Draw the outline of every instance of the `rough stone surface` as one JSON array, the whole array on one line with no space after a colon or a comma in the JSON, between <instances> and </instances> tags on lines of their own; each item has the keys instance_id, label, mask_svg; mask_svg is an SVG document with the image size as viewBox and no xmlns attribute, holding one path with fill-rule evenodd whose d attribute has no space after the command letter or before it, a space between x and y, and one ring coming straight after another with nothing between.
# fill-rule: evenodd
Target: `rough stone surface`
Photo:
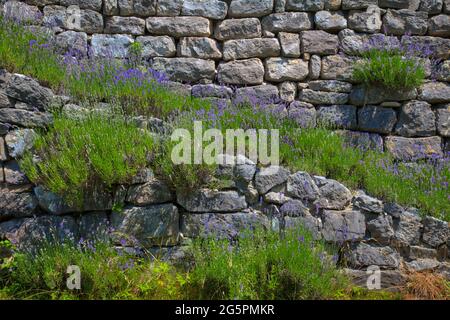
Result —
<instances>
[{"instance_id":1,"label":"rough stone surface","mask_svg":"<svg viewBox=\"0 0 450 320\"><path fill-rule=\"evenodd\" d=\"M271 13L273 9L274 4L274 0L232 0L229 9L228 13L229 17L235 18L250 17L261 17Z\"/></svg>"},{"instance_id":2,"label":"rough stone surface","mask_svg":"<svg viewBox=\"0 0 450 320\"><path fill-rule=\"evenodd\" d=\"M287 12L285 13L277 13L267 16L262 19L262 26L264 30L275 33L278 32L294 32L292 33L300 32L304 30L308 30L312 28L313 24L313 20L311 15L307 13L303 12Z\"/></svg>"},{"instance_id":3,"label":"rough stone surface","mask_svg":"<svg viewBox=\"0 0 450 320\"><path fill-rule=\"evenodd\" d=\"M428 33L433 36L445 37L449 37L450 35L450 18L448 14L443 14L432 17L429 21L428 24Z\"/></svg>"},{"instance_id":4,"label":"rough stone surface","mask_svg":"<svg viewBox=\"0 0 450 320\"><path fill-rule=\"evenodd\" d=\"M215 65L214 61L194 58L162 58L158 57L153 60L152 67L156 70L163 72L168 75L171 80L185 82L198 82L202 80L210 80L214 79L215 73Z\"/></svg>"},{"instance_id":5,"label":"rough stone surface","mask_svg":"<svg viewBox=\"0 0 450 320\"><path fill-rule=\"evenodd\" d=\"M19 159L18 158L22 157L25 152L31 150L33 145L36 134L33 129L20 129L14 130L9 132L4 138L8 153L10 157Z\"/></svg>"},{"instance_id":6,"label":"rough stone surface","mask_svg":"<svg viewBox=\"0 0 450 320\"><path fill-rule=\"evenodd\" d=\"M450 234L448 224L447 222L439 220L433 217L428 216L423 219L423 242L435 248L447 242L449 238Z\"/></svg>"},{"instance_id":7,"label":"rough stone surface","mask_svg":"<svg viewBox=\"0 0 450 320\"><path fill-rule=\"evenodd\" d=\"M94 34L91 41L92 49L94 56L105 57L126 58L128 54L128 48L134 41L132 37L127 35L114 35Z\"/></svg>"},{"instance_id":8,"label":"rough stone surface","mask_svg":"<svg viewBox=\"0 0 450 320\"><path fill-rule=\"evenodd\" d=\"M140 43L142 46L142 58L165 57L171 57L175 56L177 52L175 43L174 39L168 36L144 36L136 38L136 42Z\"/></svg>"},{"instance_id":9,"label":"rough stone surface","mask_svg":"<svg viewBox=\"0 0 450 320\"><path fill-rule=\"evenodd\" d=\"M127 245L136 246L147 248L152 246L163 245L177 245L179 236L179 216L178 209L172 204L163 204L144 207L127 207L120 213L113 212L111 219L113 227L118 234L115 239L120 243L123 239Z\"/></svg>"},{"instance_id":10,"label":"rough stone surface","mask_svg":"<svg viewBox=\"0 0 450 320\"><path fill-rule=\"evenodd\" d=\"M225 18L227 14L228 6L225 1L213 0L185 0L183 3L182 12L181 10L182 15L191 16L200 16L208 18L217 20L221 20Z\"/></svg>"},{"instance_id":11,"label":"rough stone surface","mask_svg":"<svg viewBox=\"0 0 450 320\"><path fill-rule=\"evenodd\" d=\"M63 198L47 190L40 186L34 187L34 193L39 203L39 206L47 212L56 215L61 215L69 213L73 213L91 211L104 211L111 210L113 205L113 200L112 195L104 190L100 190L96 188L85 195L83 203L81 206L71 206L66 203Z\"/></svg>"},{"instance_id":12,"label":"rough stone surface","mask_svg":"<svg viewBox=\"0 0 450 320\"><path fill-rule=\"evenodd\" d=\"M315 19L314 17L315 23L317 28L323 30L330 32L337 32L343 29L347 28L347 21L343 13L341 12L320 11L315 14Z\"/></svg>"},{"instance_id":13,"label":"rough stone surface","mask_svg":"<svg viewBox=\"0 0 450 320\"><path fill-rule=\"evenodd\" d=\"M323 228L322 233L324 241L331 242L355 241L363 239L366 230L365 217L358 211L340 211L324 210L322 214Z\"/></svg>"},{"instance_id":14,"label":"rough stone surface","mask_svg":"<svg viewBox=\"0 0 450 320\"><path fill-rule=\"evenodd\" d=\"M26 217L30 216L34 214L38 203L32 193L26 192L15 191L14 189L2 186L0 188L0 220L7 218L13 218Z\"/></svg>"},{"instance_id":15,"label":"rough stone surface","mask_svg":"<svg viewBox=\"0 0 450 320\"><path fill-rule=\"evenodd\" d=\"M441 146L442 140L441 138L436 136L432 137L418 138L408 138L402 137L390 136L386 138L385 143L385 147L396 159L408 161L420 159L437 157L441 157L443 154Z\"/></svg>"},{"instance_id":16,"label":"rough stone surface","mask_svg":"<svg viewBox=\"0 0 450 320\"><path fill-rule=\"evenodd\" d=\"M211 27L210 22L208 19L200 17L151 17L146 20L146 25L147 29L151 34L158 35L171 35L178 38L178 37L199 36L197 37L208 36L211 34Z\"/></svg>"},{"instance_id":17,"label":"rough stone surface","mask_svg":"<svg viewBox=\"0 0 450 320\"><path fill-rule=\"evenodd\" d=\"M234 104L241 104L248 101L257 101L264 105L269 104L275 103L279 98L279 91L277 87L273 85L258 85L260 86L244 87L236 89L235 93Z\"/></svg>"},{"instance_id":18,"label":"rough stone surface","mask_svg":"<svg viewBox=\"0 0 450 320\"><path fill-rule=\"evenodd\" d=\"M50 113L38 112L34 112L26 110L7 108L2 108L0 111L0 122L12 124L27 128L44 127L51 123L53 118Z\"/></svg>"},{"instance_id":19,"label":"rough stone surface","mask_svg":"<svg viewBox=\"0 0 450 320\"><path fill-rule=\"evenodd\" d=\"M308 82L309 89L316 91L335 92L347 93L351 92L352 86L352 84L346 82L334 80L315 80L317 81L312 81Z\"/></svg>"},{"instance_id":20,"label":"rough stone surface","mask_svg":"<svg viewBox=\"0 0 450 320\"><path fill-rule=\"evenodd\" d=\"M316 11L321 10L324 8L325 0L287 0L286 3L286 10L293 11Z\"/></svg>"},{"instance_id":21,"label":"rough stone surface","mask_svg":"<svg viewBox=\"0 0 450 320\"><path fill-rule=\"evenodd\" d=\"M284 82L279 85L279 89L280 99L287 102L291 102L295 100L297 93L297 84L294 82Z\"/></svg>"},{"instance_id":22,"label":"rough stone surface","mask_svg":"<svg viewBox=\"0 0 450 320\"><path fill-rule=\"evenodd\" d=\"M216 214L206 213L204 214L187 214L183 215L181 231L185 237L209 237L213 236L225 239L234 239L243 232L262 227L267 228L271 225L266 216L256 213L243 213L221 214Z\"/></svg>"},{"instance_id":23,"label":"rough stone surface","mask_svg":"<svg viewBox=\"0 0 450 320\"><path fill-rule=\"evenodd\" d=\"M277 82L290 81L300 81L304 79L308 76L309 70L308 63L300 59L278 58L268 58L265 63L266 68L265 79L269 81Z\"/></svg>"},{"instance_id":24,"label":"rough stone surface","mask_svg":"<svg viewBox=\"0 0 450 320\"><path fill-rule=\"evenodd\" d=\"M347 57L340 55L330 55L332 56L327 56L322 59L322 69L320 75L321 79L328 80L341 80L346 81L352 79L353 66L354 66L356 59L351 57Z\"/></svg>"},{"instance_id":25,"label":"rough stone surface","mask_svg":"<svg viewBox=\"0 0 450 320\"><path fill-rule=\"evenodd\" d=\"M359 193L353 200L353 204L355 207L367 212L378 213L378 214L383 212L383 202L375 198L368 196L363 193Z\"/></svg>"},{"instance_id":26,"label":"rough stone surface","mask_svg":"<svg viewBox=\"0 0 450 320\"><path fill-rule=\"evenodd\" d=\"M371 5L378 5L378 0L342 0L342 9L346 10L355 9L364 9L370 6Z\"/></svg>"},{"instance_id":27,"label":"rough stone surface","mask_svg":"<svg viewBox=\"0 0 450 320\"><path fill-rule=\"evenodd\" d=\"M205 37L187 37L181 39L178 46L178 55L181 57L187 57L205 59L218 59L222 58L222 53L219 47L219 44L215 40Z\"/></svg>"},{"instance_id":28,"label":"rough stone surface","mask_svg":"<svg viewBox=\"0 0 450 320\"><path fill-rule=\"evenodd\" d=\"M19 74L15 74L11 76L5 91L5 94L10 97L29 104L34 107L41 109L45 109L49 104L52 100L54 93L49 89L41 86L38 82L31 78Z\"/></svg>"},{"instance_id":29,"label":"rough stone surface","mask_svg":"<svg viewBox=\"0 0 450 320\"><path fill-rule=\"evenodd\" d=\"M390 90L376 86L366 88L363 86L354 86L351 93L349 97L349 102L354 105L359 106L363 106L367 104L371 104L375 105L387 101L395 101L393 102L411 100L416 98L417 94L416 90L410 90L406 91L400 90Z\"/></svg>"},{"instance_id":30,"label":"rough stone surface","mask_svg":"<svg viewBox=\"0 0 450 320\"><path fill-rule=\"evenodd\" d=\"M297 229L302 228L307 230L312 233L313 239L318 240L322 239L321 228L322 230L322 225L321 221L317 218L307 213L306 215L298 217L284 217L284 227L286 230L291 229Z\"/></svg>"},{"instance_id":31,"label":"rough stone surface","mask_svg":"<svg viewBox=\"0 0 450 320\"><path fill-rule=\"evenodd\" d=\"M169 188L164 182L155 179L142 185L134 185L129 188L127 194L126 201L130 203L135 205L142 206L153 204L158 204L162 203L169 202L174 198Z\"/></svg>"},{"instance_id":32,"label":"rough stone surface","mask_svg":"<svg viewBox=\"0 0 450 320\"><path fill-rule=\"evenodd\" d=\"M230 40L225 42L223 50L224 61L232 60L252 58L260 58L275 57L280 55L280 44L276 38L256 38L254 39Z\"/></svg>"},{"instance_id":33,"label":"rough stone surface","mask_svg":"<svg viewBox=\"0 0 450 320\"><path fill-rule=\"evenodd\" d=\"M428 14L425 12L418 12L406 9L400 10L390 10L384 15L383 20L383 27L387 32L387 34L394 35L401 35L405 34L418 35L425 35L427 31L428 26L427 22Z\"/></svg>"},{"instance_id":34,"label":"rough stone surface","mask_svg":"<svg viewBox=\"0 0 450 320\"><path fill-rule=\"evenodd\" d=\"M345 209L350 203L352 198L352 194L349 189L337 181L331 179L327 179L323 177L314 177L314 181L319 188L320 194L320 198L318 204L320 208L328 209L341 210Z\"/></svg>"},{"instance_id":35,"label":"rough stone surface","mask_svg":"<svg viewBox=\"0 0 450 320\"><path fill-rule=\"evenodd\" d=\"M438 14L441 12L443 4L443 0L422 0L420 4L419 10L422 11L424 11L430 14Z\"/></svg>"},{"instance_id":36,"label":"rough stone surface","mask_svg":"<svg viewBox=\"0 0 450 320\"><path fill-rule=\"evenodd\" d=\"M244 196L235 191L214 191L206 189L202 189L189 194L177 193L177 202L188 211L201 213L216 212L236 212L248 208Z\"/></svg>"},{"instance_id":37,"label":"rough stone surface","mask_svg":"<svg viewBox=\"0 0 450 320\"><path fill-rule=\"evenodd\" d=\"M379 215L378 217L367 222L367 228L370 233L372 238L376 240L378 244L385 245L389 245L391 240L394 236L393 224L392 217L387 215Z\"/></svg>"},{"instance_id":38,"label":"rough stone surface","mask_svg":"<svg viewBox=\"0 0 450 320\"><path fill-rule=\"evenodd\" d=\"M303 89L299 95L299 99L302 101L318 105L331 105L340 104L342 105L348 103L348 94L346 93L329 92L321 91L316 91L308 89Z\"/></svg>"},{"instance_id":39,"label":"rough stone surface","mask_svg":"<svg viewBox=\"0 0 450 320\"><path fill-rule=\"evenodd\" d=\"M314 80L319 79L322 67L322 64L321 57L317 55L312 55L309 62L309 78L310 80Z\"/></svg>"},{"instance_id":40,"label":"rough stone surface","mask_svg":"<svg viewBox=\"0 0 450 320\"><path fill-rule=\"evenodd\" d=\"M248 85L258 85L263 83L264 79L264 67L260 59L255 58L249 59L236 61L232 61L227 63L221 63L218 68L217 73L219 83L229 84Z\"/></svg>"},{"instance_id":41,"label":"rough stone surface","mask_svg":"<svg viewBox=\"0 0 450 320\"><path fill-rule=\"evenodd\" d=\"M105 23L105 33L113 33L139 35L143 35L145 32L145 20L139 18L133 17L122 17L116 16L107 19Z\"/></svg>"},{"instance_id":42,"label":"rough stone surface","mask_svg":"<svg viewBox=\"0 0 450 320\"><path fill-rule=\"evenodd\" d=\"M384 150L383 145L383 138L379 134L373 133L354 131L344 130L340 130L336 132L341 135L344 139L345 144L350 147L357 148L363 151L374 150L382 152Z\"/></svg>"},{"instance_id":43,"label":"rough stone surface","mask_svg":"<svg viewBox=\"0 0 450 320\"><path fill-rule=\"evenodd\" d=\"M376 106L363 106L365 107L358 109L359 128L364 131L375 132L379 133L388 134L392 132L397 121L397 117L396 113L393 109L380 107Z\"/></svg>"},{"instance_id":44,"label":"rough stone surface","mask_svg":"<svg viewBox=\"0 0 450 320\"><path fill-rule=\"evenodd\" d=\"M450 102L450 84L442 82L429 82L421 86L419 90L419 99L426 101L432 104L439 103L445 103Z\"/></svg>"},{"instance_id":45,"label":"rough stone surface","mask_svg":"<svg viewBox=\"0 0 450 320\"><path fill-rule=\"evenodd\" d=\"M361 32L374 33L380 31L382 25L381 14L381 10L377 6L369 5L365 11L350 11L348 18L348 27L356 31Z\"/></svg>"},{"instance_id":46,"label":"rough stone surface","mask_svg":"<svg viewBox=\"0 0 450 320\"><path fill-rule=\"evenodd\" d=\"M274 187L282 184L286 182L290 173L284 168L277 166L269 166L271 167L263 168L255 174L255 186L260 194L264 194L271 190Z\"/></svg>"},{"instance_id":47,"label":"rough stone surface","mask_svg":"<svg viewBox=\"0 0 450 320\"><path fill-rule=\"evenodd\" d=\"M442 136L446 137L450 137L450 104L446 104L448 105L441 106L436 109L436 118L437 132Z\"/></svg>"},{"instance_id":48,"label":"rough stone surface","mask_svg":"<svg viewBox=\"0 0 450 320\"><path fill-rule=\"evenodd\" d=\"M405 104L402 108L400 114L399 121L396 127L396 133L403 136L410 137L432 136L436 133L435 115L430 106L427 102L419 101L412 101Z\"/></svg>"},{"instance_id":49,"label":"rough stone surface","mask_svg":"<svg viewBox=\"0 0 450 320\"><path fill-rule=\"evenodd\" d=\"M422 226L420 217L414 214L407 212L403 212L400 216L399 220L395 226L394 224L395 234L395 239L400 242L403 243L414 245L418 244L420 240L420 234Z\"/></svg>"},{"instance_id":50,"label":"rough stone surface","mask_svg":"<svg viewBox=\"0 0 450 320\"><path fill-rule=\"evenodd\" d=\"M332 55L337 53L338 49L338 39L337 35L334 35L321 30L316 30L312 31L303 31L301 34L301 46L302 52L306 53L322 55Z\"/></svg>"},{"instance_id":51,"label":"rough stone surface","mask_svg":"<svg viewBox=\"0 0 450 320\"><path fill-rule=\"evenodd\" d=\"M281 46L282 54L285 57L297 58L300 57L301 52L300 47L300 38L299 34L294 33L280 32L278 35Z\"/></svg>"},{"instance_id":52,"label":"rough stone surface","mask_svg":"<svg viewBox=\"0 0 450 320\"><path fill-rule=\"evenodd\" d=\"M382 290L391 291L396 292L406 284L407 280L407 276L400 271L396 270L380 270L380 286ZM369 273L365 270L344 269L345 274L350 277L353 283L363 288L367 288L367 283L372 273Z\"/></svg>"},{"instance_id":53,"label":"rough stone surface","mask_svg":"<svg viewBox=\"0 0 450 320\"><path fill-rule=\"evenodd\" d=\"M389 247L381 247L371 246L365 243L359 243L352 251L346 254L347 261L352 267L357 268L364 268L369 266L376 265L382 268L387 269L395 269L399 266L400 260L399 254Z\"/></svg>"},{"instance_id":54,"label":"rough stone surface","mask_svg":"<svg viewBox=\"0 0 450 320\"><path fill-rule=\"evenodd\" d=\"M216 25L214 33L215 38L218 40L244 39L257 38L261 37L262 32L261 29L261 24L258 18L246 18L244 19L229 19L222 21Z\"/></svg>"},{"instance_id":55,"label":"rough stone surface","mask_svg":"<svg viewBox=\"0 0 450 320\"><path fill-rule=\"evenodd\" d=\"M289 117L295 121L302 128L310 128L316 126L316 110L313 105L303 102L295 101L290 104L288 112Z\"/></svg>"},{"instance_id":56,"label":"rough stone surface","mask_svg":"<svg viewBox=\"0 0 450 320\"><path fill-rule=\"evenodd\" d=\"M318 187L313 179L308 173L300 171L296 173L289 176L287 182L287 195L295 198L303 200L312 201L316 200L321 196L320 191Z\"/></svg>"},{"instance_id":57,"label":"rough stone surface","mask_svg":"<svg viewBox=\"0 0 450 320\"><path fill-rule=\"evenodd\" d=\"M357 127L356 112L356 107L351 105L332 105L330 106L320 106L317 110L317 120L318 122L326 125L330 125L336 128L352 129Z\"/></svg>"}]
</instances>

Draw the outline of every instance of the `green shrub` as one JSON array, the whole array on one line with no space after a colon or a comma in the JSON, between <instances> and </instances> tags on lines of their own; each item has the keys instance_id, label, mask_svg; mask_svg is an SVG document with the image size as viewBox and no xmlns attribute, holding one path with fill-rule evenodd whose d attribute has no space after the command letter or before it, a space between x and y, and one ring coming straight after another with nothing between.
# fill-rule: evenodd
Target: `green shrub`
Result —
<instances>
[{"instance_id":1,"label":"green shrub","mask_svg":"<svg viewBox=\"0 0 450 320\"><path fill-rule=\"evenodd\" d=\"M280 163L294 171L300 170L338 180L354 189L362 188L374 196L406 206L414 206L421 209L422 214L428 214L450 222L450 203L448 199L448 195L450 176L450 162L448 158L438 160L420 161L414 166L398 163L390 154L373 151L366 151L348 146L342 137L323 125L316 128L299 128L296 122L289 118L280 117L276 112L269 112L247 104L223 109L219 108L206 110L202 113L195 112L196 118L192 115L190 119L204 119L206 128L220 128L224 133L226 129L278 129L280 137ZM183 122L180 126L187 127Z\"/></svg>"},{"instance_id":2,"label":"green shrub","mask_svg":"<svg viewBox=\"0 0 450 320\"><path fill-rule=\"evenodd\" d=\"M385 88L400 90L402 89L406 90L418 87L422 84L426 76L424 62L418 54L400 46L389 46L385 40L375 46L370 47L362 53L363 60L355 65L353 76L355 80L369 86L381 86Z\"/></svg>"},{"instance_id":3,"label":"green shrub","mask_svg":"<svg viewBox=\"0 0 450 320\"><path fill-rule=\"evenodd\" d=\"M348 285L346 279L336 268L323 243L314 241L311 234L302 228L286 232L282 238L276 233L259 230L243 233L239 238L236 246L231 246L228 239L219 240L212 238L195 240L193 252L195 264L190 274L192 295L204 299L322 299L333 298L337 291L344 289Z\"/></svg>"},{"instance_id":4,"label":"green shrub","mask_svg":"<svg viewBox=\"0 0 450 320\"><path fill-rule=\"evenodd\" d=\"M92 243L84 242L76 244L67 242L58 244L45 244L36 254L24 253L17 253L14 257L14 265L10 270L8 277L3 279L4 288L0 292L0 298L29 299L109 299L182 299L183 288L187 281L184 274L177 273L172 267L165 263L141 258L137 258L122 251L118 251L108 243L102 242ZM72 265L79 266L81 273L81 290L69 290L66 285L68 275L67 268Z\"/></svg>"},{"instance_id":5,"label":"green shrub","mask_svg":"<svg viewBox=\"0 0 450 320\"><path fill-rule=\"evenodd\" d=\"M66 72L59 62L59 58L48 45L46 36L28 29L24 26L10 21L4 18L0 14L0 67L8 70L11 72L16 72L26 74L39 79L42 83L55 89L59 88L63 81Z\"/></svg>"},{"instance_id":6,"label":"green shrub","mask_svg":"<svg viewBox=\"0 0 450 320\"><path fill-rule=\"evenodd\" d=\"M75 119L56 115L52 127L40 134L36 139L33 153L28 153L21 162L21 167L33 183L42 185L54 193L63 195L68 202L74 205L81 205L83 201L83 196L91 191L93 186L99 185L105 188L110 188L115 185L129 183L131 178L141 169L148 165L155 150L156 143L151 135L140 130L132 123L117 115L103 115L97 112L93 112L84 117Z\"/></svg>"}]
</instances>

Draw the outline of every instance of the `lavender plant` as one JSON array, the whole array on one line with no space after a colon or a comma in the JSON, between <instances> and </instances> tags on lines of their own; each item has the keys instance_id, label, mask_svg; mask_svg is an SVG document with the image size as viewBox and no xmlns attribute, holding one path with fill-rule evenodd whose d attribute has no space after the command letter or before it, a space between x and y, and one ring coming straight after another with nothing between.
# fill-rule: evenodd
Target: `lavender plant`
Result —
<instances>
[{"instance_id":1,"label":"lavender plant","mask_svg":"<svg viewBox=\"0 0 450 320\"><path fill-rule=\"evenodd\" d=\"M387 37L383 35L378 35L370 38L365 44L361 55L363 60L356 65L353 72L354 79L368 86L376 85L391 89L412 89L421 85L427 76L426 67L427 59L434 66L438 61L433 57L433 51L430 45L420 45L412 43L407 35L402 37L400 41L394 37Z\"/></svg>"}]
</instances>

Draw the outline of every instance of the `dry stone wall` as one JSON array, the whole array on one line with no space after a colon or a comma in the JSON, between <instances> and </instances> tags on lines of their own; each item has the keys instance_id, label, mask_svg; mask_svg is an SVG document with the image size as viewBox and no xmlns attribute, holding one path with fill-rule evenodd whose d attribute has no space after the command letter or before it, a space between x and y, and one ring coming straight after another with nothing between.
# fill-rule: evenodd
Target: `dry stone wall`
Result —
<instances>
[{"instance_id":1,"label":"dry stone wall","mask_svg":"<svg viewBox=\"0 0 450 320\"><path fill-rule=\"evenodd\" d=\"M3 10L13 16L37 17L42 25L50 28L62 50L75 49L86 53L89 47L94 55L126 58L131 43L138 42L142 44L144 57L153 68L165 72L172 80L184 83L180 90L197 96L212 97L222 103L238 99L250 94L260 99L284 105L286 115L294 117L301 126L314 126L318 122L326 122L346 131L341 132L357 145L391 151L397 158L407 160L436 156L449 152L450 122L450 0L160 0L28 0L24 1L6 1ZM352 69L367 41L381 33L394 37L410 34L406 41L413 45L429 44L443 62L437 70L428 70L428 81L419 88L405 93L377 88L365 89L352 79ZM221 90L212 84L221 84ZM72 18L76 13L80 19Z\"/></svg>"},{"instance_id":2,"label":"dry stone wall","mask_svg":"<svg viewBox=\"0 0 450 320\"><path fill-rule=\"evenodd\" d=\"M71 207L60 197L30 182L19 166L18 161L25 151L31 149L36 129L50 125L53 119L48 107L60 106L64 112L77 108L69 98L58 96L29 77L0 70L0 240L8 239L21 249L34 250L42 240L75 241L100 239L109 240L119 250L140 254L144 249L172 262L183 264L189 263L188 246L191 240L198 237L212 236L233 239L242 231L258 227L278 231L304 226L311 231L315 238L334 244L342 249L335 259L356 282L364 285L367 279L366 268L377 265L381 270L382 288L393 288L404 284L406 270L429 270L442 274L450 279L450 233L448 223L434 218L420 216L418 209L402 207L394 203L385 203L360 191L351 190L337 181L303 172L293 172L281 167L258 168L253 162L240 156L239 161L227 161L230 165L219 165L216 175L231 182L225 190L200 189L189 193L182 190L173 191L149 169L140 171L129 185L119 185L110 190L93 190L84 200L82 207Z\"/></svg>"}]
</instances>

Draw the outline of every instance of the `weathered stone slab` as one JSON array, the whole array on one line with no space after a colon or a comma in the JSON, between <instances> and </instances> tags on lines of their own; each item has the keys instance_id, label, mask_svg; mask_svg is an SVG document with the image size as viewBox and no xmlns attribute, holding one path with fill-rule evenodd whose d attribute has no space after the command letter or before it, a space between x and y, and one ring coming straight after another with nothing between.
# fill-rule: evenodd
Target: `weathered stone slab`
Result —
<instances>
[{"instance_id":1,"label":"weathered stone slab","mask_svg":"<svg viewBox=\"0 0 450 320\"><path fill-rule=\"evenodd\" d=\"M202 189L189 194L177 193L177 199L178 203L189 212L203 213L214 212L237 212L247 208L247 204L244 196L235 191L215 191L206 189Z\"/></svg>"},{"instance_id":2,"label":"weathered stone slab","mask_svg":"<svg viewBox=\"0 0 450 320\"><path fill-rule=\"evenodd\" d=\"M173 204L163 204L144 207L127 207L121 212L112 212L111 221L117 235L114 236L117 243L125 242L126 245L148 248L154 246L163 245L161 246L172 245L177 245L179 236L179 215L178 210Z\"/></svg>"},{"instance_id":3,"label":"weathered stone slab","mask_svg":"<svg viewBox=\"0 0 450 320\"><path fill-rule=\"evenodd\" d=\"M311 29L313 28L313 20L312 15L304 12L288 12L284 13L275 13L267 16L262 19L262 24L263 30L268 31L273 33L282 32L293 32L293 33Z\"/></svg>"},{"instance_id":4,"label":"weathered stone slab","mask_svg":"<svg viewBox=\"0 0 450 320\"><path fill-rule=\"evenodd\" d=\"M169 35L175 37L180 37L199 36L197 37L209 36L211 33L211 25L209 20L205 18L201 17L151 17L146 20L147 31L154 35Z\"/></svg>"},{"instance_id":5,"label":"weathered stone slab","mask_svg":"<svg viewBox=\"0 0 450 320\"><path fill-rule=\"evenodd\" d=\"M228 15L233 18L252 17L261 17L269 14L273 11L274 1L272 0L232 0L229 8Z\"/></svg>"},{"instance_id":6,"label":"weathered stone slab","mask_svg":"<svg viewBox=\"0 0 450 320\"><path fill-rule=\"evenodd\" d=\"M386 150L390 152L396 159L407 161L422 159L426 158L441 157L443 156L443 152L441 146L441 138L436 136L432 137L418 138L409 138L392 136L388 136L385 140L385 146Z\"/></svg>"},{"instance_id":7,"label":"weathered stone slab","mask_svg":"<svg viewBox=\"0 0 450 320\"><path fill-rule=\"evenodd\" d=\"M339 43L337 35L333 35L324 31L320 30L315 30L311 31L303 31L301 34L301 46L302 52L306 53L322 55L332 55L338 52Z\"/></svg>"},{"instance_id":8,"label":"weathered stone slab","mask_svg":"<svg viewBox=\"0 0 450 320\"><path fill-rule=\"evenodd\" d=\"M217 0L184 0L182 9L181 14L185 16L199 16L217 20L222 20L227 16L228 6L226 2Z\"/></svg>"},{"instance_id":9,"label":"weathered stone slab","mask_svg":"<svg viewBox=\"0 0 450 320\"><path fill-rule=\"evenodd\" d=\"M225 61L232 60L254 58L259 58L276 57L280 55L280 44L276 38L257 38L253 39L247 39L231 40L224 42L223 55Z\"/></svg>"},{"instance_id":10,"label":"weathered stone slab","mask_svg":"<svg viewBox=\"0 0 450 320\"><path fill-rule=\"evenodd\" d=\"M261 37L261 24L259 19L255 18L245 18L243 19L227 19L220 22L216 25L214 33L214 37L218 40L244 39L257 38Z\"/></svg>"},{"instance_id":11,"label":"weathered stone slab","mask_svg":"<svg viewBox=\"0 0 450 320\"><path fill-rule=\"evenodd\" d=\"M334 242L355 241L363 239L365 234L366 229L365 218L363 214L358 211L340 211L324 210L322 215L323 227L322 233L324 241L330 242Z\"/></svg>"},{"instance_id":12,"label":"weathered stone slab","mask_svg":"<svg viewBox=\"0 0 450 320\"><path fill-rule=\"evenodd\" d=\"M300 59L278 58L270 58L265 61L266 68L265 79L268 81L278 82L289 81L300 81L306 78L309 74L309 70L308 63Z\"/></svg>"},{"instance_id":13,"label":"weathered stone slab","mask_svg":"<svg viewBox=\"0 0 450 320\"><path fill-rule=\"evenodd\" d=\"M171 80L176 81L188 82L192 83L201 81L202 80L213 80L215 76L215 61L192 58L158 58L153 59L152 68L153 68L166 74Z\"/></svg>"},{"instance_id":14,"label":"weathered stone slab","mask_svg":"<svg viewBox=\"0 0 450 320\"><path fill-rule=\"evenodd\" d=\"M254 58L252 59L234 61L219 64L217 72L218 78L219 83L227 84L250 85L258 85L263 83L264 79L264 67L260 59Z\"/></svg>"},{"instance_id":15,"label":"weathered stone slab","mask_svg":"<svg viewBox=\"0 0 450 320\"><path fill-rule=\"evenodd\" d=\"M142 36L136 38L136 42L141 43L142 47L142 58L165 57L172 57L176 55L176 47L174 39L168 36Z\"/></svg>"},{"instance_id":16,"label":"weathered stone slab","mask_svg":"<svg viewBox=\"0 0 450 320\"><path fill-rule=\"evenodd\" d=\"M128 57L128 48L134 41L133 37L126 35L122 35L118 34L116 35L94 34L91 40L92 51L95 56L103 57L124 58Z\"/></svg>"},{"instance_id":17,"label":"weathered stone slab","mask_svg":"<svg viewBox=\"0 0 450 320\"><path fill-rule=\"evenodd\" d=\"M15 99L29 104L33 107L40 109L44 109L48 107L54 95L51 90L42 86L35 80L29 77L23 75L17 74L13 74L10 79L5 90L5 94L10 97Z\"/></svg>"},{"instance_id":18,"label":"weathered stone slab","mask_svg":"<svg viewBox=\"0 0 450 320\"><path fill-rule=\"evenodd\" d=\"M368 105L363 107L358 110L359 128L364 131L375 132L379 133L388 134L392 132L397 121L397 117L396 113L394 109Z\"/></svg>"},{"instance_id":19,"label":"weathered stone slab","mask_svg":"<svg viewBox=\"0 0 450 320\"><path fill-rule=\"evenodd\" d=\"M430 106L427 102L421 101L412 101L403 105L400 114L399 121L396 126L396 133L402 136L409 137L416 137L431 136L435 135L436 131L435 115Z\"/></svg>"},{"instance_id":20,"label":"weathered stone slab","mask_svg":"<svg viewBox=\"0 0 450 320\"><path fill-rule=\"evenodd\" d=\"M183 57L188 57L204 59L218 59L222 58L222 53L220 49L219 44L213 39L205 37L185 37L180 40L178 47L178 56Z\"/></svg>"},{"instance_id":21,"label":"weathered stone slab","mask_svg":"<svg viewBox=\"0 0 450 320\"><path fill-rule=\"evenodd\" d=\"M104 32L112 34L122 34L143 35L145 32L145 20L135 17L123 17L116 16L106 19Z\"/></svg>"}]
</instances>

